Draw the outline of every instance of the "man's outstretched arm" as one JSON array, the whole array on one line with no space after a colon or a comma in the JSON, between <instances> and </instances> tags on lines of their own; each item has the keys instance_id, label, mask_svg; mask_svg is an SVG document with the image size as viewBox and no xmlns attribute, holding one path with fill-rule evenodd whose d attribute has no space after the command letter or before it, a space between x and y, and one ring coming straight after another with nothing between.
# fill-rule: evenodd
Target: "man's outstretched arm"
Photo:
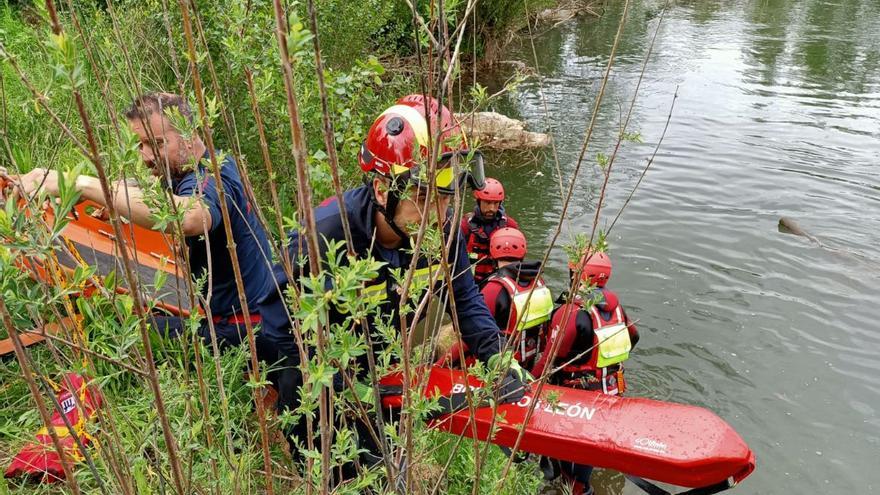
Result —
<instances>
[{"instance_id":1,"label":"man's outstretched arm","mask_svg":"<svg viewBox=\"0 0 880 495\"><path fill-rule=\"evenodd\" d=\"M113 205L120 215L143 227L152 228L156 225L152 212L143 199L143 191L138 187L119 180L115 185L112 192ZM194 196L181 196L173 195L172 199L184 213L182 224L184 236L200 235L214 226L211 211L205 203ZM57 171L37 168L19 177L12 177L19 185L25 194L32 195L42 190L52 197L59 194ZM103 206L107 206L103 192L98 178L85 175L81 175L76 179L75 186L83 199L92 201Z\"/></svg>"}]
</instances>

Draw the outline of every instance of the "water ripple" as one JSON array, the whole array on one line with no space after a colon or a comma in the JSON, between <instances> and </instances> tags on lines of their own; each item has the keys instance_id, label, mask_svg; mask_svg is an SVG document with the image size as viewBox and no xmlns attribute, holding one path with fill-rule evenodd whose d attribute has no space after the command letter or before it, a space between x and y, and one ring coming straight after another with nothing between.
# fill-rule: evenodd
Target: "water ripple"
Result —
<instances>
[{"instance_id":1,"label":"water ripple","mask_svg":"<svg viewBox=\"0 0 880 495\"><path fill-rule=\"evenodd\" d=\"M751 493L870 493L880 491L880 474L874 466L880 440L880 261L880 125L880 38L865 34L880 32L880 4L872 0L794 0L786 2L679 2L669 11L647 70L630 130L639 132L645 144L624 143L613 170L601 226L606 226L628 195L662 131L673 92L679 90L674 118L650 172L608 239L615 266L611 284L639 325L642 338L626 368L631 394L707 406L733 424L758 454L760 467L747 482ZM607 56L619 8L609 3L604 19L571 23L536 40L543 74L524 83L510 101L510 109L536 128L552 128L565 176L573 170ZM631 97L656 15L649 2L636 2L584 167L565 233L590 232L601 171L596 165L596 153L612 150L620 120L620 109ZM508 206L538 250L562 208L552 180L541 183L548 195L528 182L523 197L517 197L518 184L527 183L516 170L498 167L497 173L511 192ZM778 232L781 216L791 217L820 242ZM565 277L565 255L555 251L549 259L554 276ZM530 61L532 48L526 42L510 56ZM551 112L546 116L538 92L540 82ZM599 493L620 493L617 488L600 486ZM552 177L553 164L547 161L543 173ZM555 289L563 282L548 280Z\"/></svg>"}]
</instances>

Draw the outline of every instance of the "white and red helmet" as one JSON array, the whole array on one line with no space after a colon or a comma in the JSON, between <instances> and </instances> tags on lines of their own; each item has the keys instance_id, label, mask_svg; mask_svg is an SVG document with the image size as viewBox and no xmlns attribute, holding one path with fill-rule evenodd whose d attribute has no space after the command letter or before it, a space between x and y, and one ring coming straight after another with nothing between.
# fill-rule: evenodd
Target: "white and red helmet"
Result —
<instances>
[{"instance_id":1,"label":"white and red helmet","mask_svg":"<svg viewBox=\"0 0 880 495\"><path fill-rule=\"evenodd\" d=\"M417 182L419 168L430 155L431 138L436 136L439 128L440 153L438 166L435 173L435 184L441 194L454 194L455 188L464 185L465 178L475 190L485 186L482 156L479 152L469 150L464 135L449 109L433 98L417 94L412 94L399 99L395 104L384 111L372 124L358 154L358 162L363 172L374 172L389 178L403 177L412 182ZM455 155L472 158L468 172L456 175L448 160Z\"/></svg>"}]
</instances>

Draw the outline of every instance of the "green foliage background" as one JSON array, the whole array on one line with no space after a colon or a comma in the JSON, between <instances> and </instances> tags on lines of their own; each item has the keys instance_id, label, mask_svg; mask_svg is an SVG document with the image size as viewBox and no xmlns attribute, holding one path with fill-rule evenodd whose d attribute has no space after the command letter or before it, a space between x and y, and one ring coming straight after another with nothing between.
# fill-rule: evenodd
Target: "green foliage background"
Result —
<instances>
[{"instance_id":1,"label":"green foliage background","mask_svg":"<svg viewBox=\"0 0 880 495\"><path fill-rule=\"evenodd\" d=\"M152 91L183 92L194 101L179 8L170 0L125 0L109 2L76 2L72 13L67 2L57 2L68 39L52 38L41 2L5 2L0 5L0 166L21 172L40 167L63 171L76 167L88 174L93 166L81 155L21 81L19 69L54 112L81 140L85 137L70 88L80 90L113 178L139 174L130 160L116 160L128 151L122 111L137 93ZM247 171L262 209L269 217L268 184L277 185L284 217L293 217L295 185L285 96L270 0L194 0L204 41L197 48L206 94L217 109L211 123L217 147L233 154ZM242 374L248 354L244 348L223 354L217 360L223 384L215 380L213 355L194 339L175 341L156 340L160 384L190 478L206 493L263 492L262 462L251 391ZM371 121L398 97L418 88L417 71L412 66L416 51L424 49L424 40L414 41L411 13L405 2L394 0L326 0L317 2L326 78L343 183L350 187L360 179L355 154ZM130 481L138 493L164 493L172 490L169 474L160 460L165 450L150 392L141 379L112 364L98 360L88 369L65 348L38 346L30 350L36 372L51 378L64 371L93 372L108 401L108 415L116 419L117 440L94 450L101 477L113 478L101 455L119 455L130 468ZM289 14L289 45L310 158L313 197L317 202L331 194L330 172L321 131L321 110L305 4L293 2ZM119 361L134 363L140 344L130 299L93 297L83 309L92 350ZM42 425L16 360L0 360L0 465L6 466L19 447ZM61 312L66 289L35 285L14 263L6 246L0 246L0 294L22 329L37 317L52 319ZM412 468L425 476L418 489L430 490L447 458L454 456L442 493L471 493L475 449L469 441L458 451L447 444L455 438L425 431L417 439L418 450L427 452ZM469 40L485 40L488 32L522 23L525 0L486 0L479 3ZM246 74L251 73L276 175L270 177L264 164ZM492 492L506 458L492 446L484 465L478 491ZM535 487L538 477L533 464L514 468L504 491L518 494ZM39 485L0 479L0 493L54 493L68 489L62 485ZM53 238L30 238L9 249L45 257L52 249ZM10 209L0 217L0 237L7 239L37 227L11 223L16 215ZM101 491L91 471L81 464L76 475L85 494ZM464 12L466 1L447 1L444 14L451 27ZM228 438L223 451L206 444L205 431ZM295 479L278 481L281 491L298 492L303 488ZM420 15L432 19L432 2L416 2ZM286 458L278 442L271 448L274 461L282 465ZM200 409L199 393L210 398L208 410ZM464 53L480 52L481 46L468 46ZM211 61L217 78L205 70ZM205 362L205 376L195 376Z\"/></svg>"}]
</instances>

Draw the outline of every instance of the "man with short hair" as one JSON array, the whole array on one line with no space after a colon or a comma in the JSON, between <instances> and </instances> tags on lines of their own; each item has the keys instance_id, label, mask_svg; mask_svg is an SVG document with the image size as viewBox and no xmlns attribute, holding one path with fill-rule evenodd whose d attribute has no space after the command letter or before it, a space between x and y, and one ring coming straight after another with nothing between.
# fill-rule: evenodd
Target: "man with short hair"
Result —
<instances>
[{"instance_id":1,"label":"man with short hair","mask_svg":"<svg viewBox=\"0 0 880 495\"><path fill-rule=\"evenodd\" d=\"M198 280L208 274L208 279L201 289L201 295L205 300L221 347L240 344L246 333L241 307L223 220L218 185L211 171L207 147L196 132L175 128L170 117L183 118L190 127L193 122L192 110L184 98L175 94L155 92L142 95L135 99L125 113L129 125L139 139L140 154L145 163L164 185L171 189L172 199L182 215L181 226L187 248L191 275ZM267 237L247 197L234 158L217 153L232 233L252 323L259 323L256 307L271 289L271 255ZM148 228L155 228L154 212L146 203L142 189L120 180L112 192L112 200L116 210L135 224ZM58 196L58 174L55 170L35 169L17 178L18 183L27 195L41 190L52 196ZM84 199L106 206L100 183L96 177L82 175L76 178L75 187ZM158 330L178 337L185 326L185 320L179 317L157 317L155 322ZM208 344L211 340L209 325L203 323L198 333Z\"/></svg>"},{"instance_id":2,"label":"man with short hair","mask_svg":"<svg viewBox=\"0 0 880 495\"><path fill-rule=\"evenodd\" d=\"M461 219L460 230L463 237L474 268L474 279L480 286L495 270L495 264L489 253L489 239L494 231L507 227L518 228L517 222L506 214L503 204L505 193L503 186L497 179L487 178L483 189L473 191L476 202L474 210Z\"/></svg>"}]
</instances>

